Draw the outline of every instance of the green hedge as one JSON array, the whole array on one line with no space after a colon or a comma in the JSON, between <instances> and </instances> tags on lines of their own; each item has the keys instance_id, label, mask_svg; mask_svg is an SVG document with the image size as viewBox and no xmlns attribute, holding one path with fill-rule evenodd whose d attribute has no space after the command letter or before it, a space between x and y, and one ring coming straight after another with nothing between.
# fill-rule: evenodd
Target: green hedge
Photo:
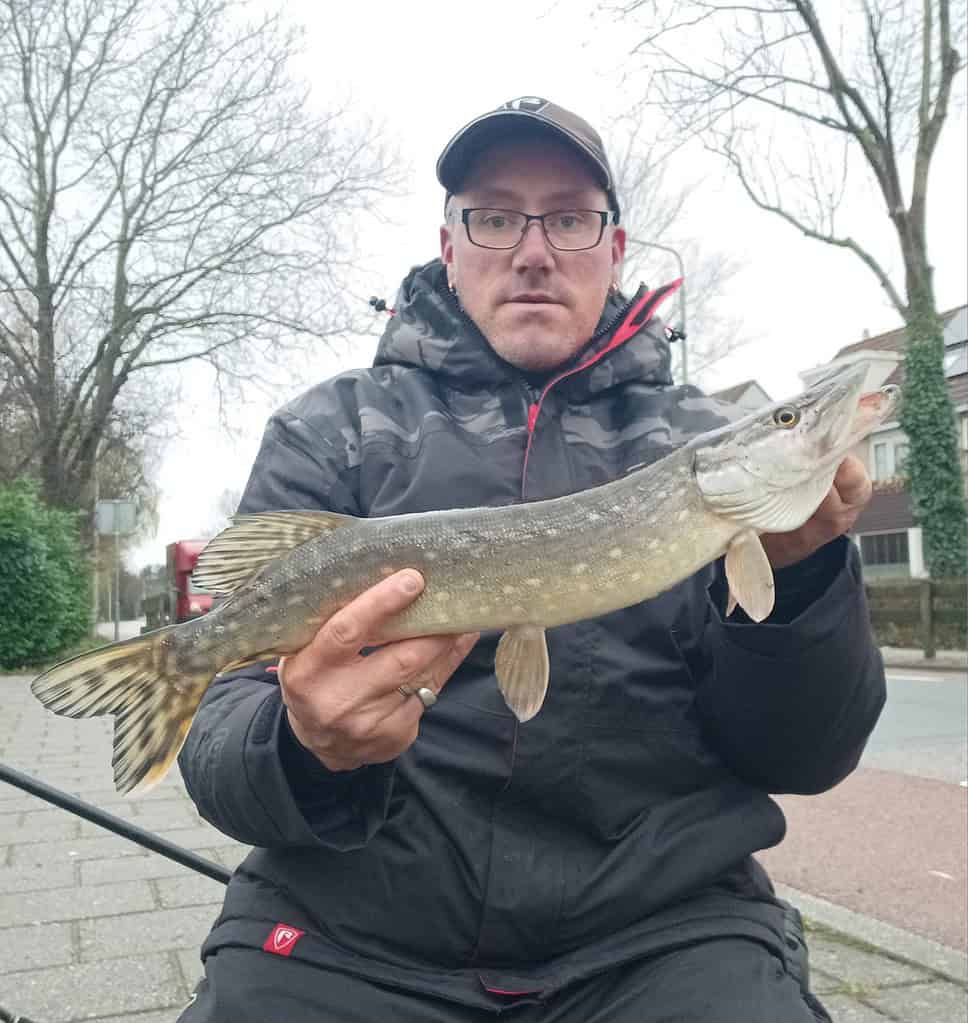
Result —
<instances>
[{"instance_id":1,"label":"green hedge","mask_svg":"<svg viewBox=\"0 0 968 1023\"><path fill-rule=\"evenodd\" d=\"M35 485L28 481L17 481L12 484L0 485L0 668L11 669L52 659L76 644L89 632L91 625L91 567L82 550L74 514L45 505L38 495Z\"/></svg>"}]
</instances>

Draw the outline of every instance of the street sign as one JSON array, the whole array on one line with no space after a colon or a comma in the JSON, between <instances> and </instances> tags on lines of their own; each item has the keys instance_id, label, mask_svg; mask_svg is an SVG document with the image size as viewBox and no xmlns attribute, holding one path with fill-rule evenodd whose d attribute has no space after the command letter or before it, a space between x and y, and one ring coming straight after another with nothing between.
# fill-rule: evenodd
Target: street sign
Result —
<instances>
[{"instance_id":1,"label":"street sign","mask_svg":"<svg viewBox=\"0 0 968 1023\"><path fill-rule=\"evenodd\" d=\"M136 525L136 506L133 501L121 500L103 500L97 502L95 509L95 520L97 532L103 535L129 534L135 531Z\"/></svg>"}]
</instances>

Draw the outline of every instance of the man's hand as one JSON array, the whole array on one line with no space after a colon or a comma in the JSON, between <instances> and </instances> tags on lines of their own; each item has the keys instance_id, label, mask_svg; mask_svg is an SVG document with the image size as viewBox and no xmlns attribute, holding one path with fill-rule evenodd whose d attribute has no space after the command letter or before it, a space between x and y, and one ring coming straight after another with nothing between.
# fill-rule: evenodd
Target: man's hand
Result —
<instances>
[{"instance_id":1,"label":"man's hand","mask_svg":"<svg viewBox=\"0 0 968 1023\"><path fill-rule=\"evenodd\" d=\"M378 644L380 633L390 618L412 603L424 589L424 580L418 572L406 569L373 586L333 615L304 649L286 659L279 680L290 726L297 739L331 771L343 771L395 759L415 742L424 708L419 697L403 695L397 687L427 687L438 693L476 642L478 634L421 637L386 644L364 658L360 649Z\"/></svg>"},{"instance_id":2,"label":"man's hand","mask_svg":"<svg viewBox=\"0 0 968 1023\"><path fill-rule=\"evenodd\" d=\"M862 462L853 455L848 455L839 466L830 490L811 518L796 530L787 533L763 534L761 540L774 569L779 569L803 560L828 542L850 529L871 497L872 484Z\"/></svg>"}]
</instances>

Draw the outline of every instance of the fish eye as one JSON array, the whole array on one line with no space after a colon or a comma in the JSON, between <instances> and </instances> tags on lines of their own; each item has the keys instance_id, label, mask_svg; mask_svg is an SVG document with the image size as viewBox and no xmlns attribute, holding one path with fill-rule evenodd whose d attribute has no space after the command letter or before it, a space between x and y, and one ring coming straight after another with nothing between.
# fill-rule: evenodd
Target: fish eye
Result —
<instances>
[{"instance_id":1,"label":"fish eye","mask_svg":"<svg viewBox=\"0 0 968 1023\"><path fill-rule=\"evenodd\" d=\"M785 406L776 410L773 415L773 421L777 426L788 429L794 427L800 420L800 412L796 408Z\"/></svg>"}]
</instances>

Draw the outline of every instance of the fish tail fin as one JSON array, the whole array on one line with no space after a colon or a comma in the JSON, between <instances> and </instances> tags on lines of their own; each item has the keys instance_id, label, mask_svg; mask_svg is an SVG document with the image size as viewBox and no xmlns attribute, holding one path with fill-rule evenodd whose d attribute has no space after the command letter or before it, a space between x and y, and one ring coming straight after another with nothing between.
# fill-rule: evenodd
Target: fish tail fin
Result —
<instances>
[{"instance_id":1,"label":"fish tail fin","mask_svg":"<svg viewBox=\"0 0 968 1023\"><path fill-rule=\"evenodd\" d=\"M169 626L144 635L76 656L60 663L38 676L30 686L34 695L47 709L64 716L76 718L113 714L115 718L113 764L116 789L124 795L147 791L162 779L178 755L203 694L215 671L192 677L176 671L167 633L179 626Z\"/></svg>"}]
</instances>

